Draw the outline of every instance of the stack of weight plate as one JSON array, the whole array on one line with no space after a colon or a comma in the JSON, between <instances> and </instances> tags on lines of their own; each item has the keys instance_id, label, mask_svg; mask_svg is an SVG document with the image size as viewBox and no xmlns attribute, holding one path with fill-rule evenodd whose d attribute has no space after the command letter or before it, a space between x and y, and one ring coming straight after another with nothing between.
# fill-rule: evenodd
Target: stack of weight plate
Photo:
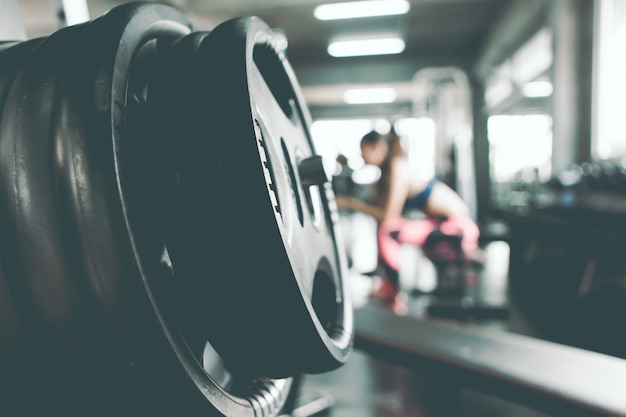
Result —
<instances>
[{"instance_id":1,"label":"stack of weight plate","mask_svg":"<svg viewBox=\"0 0 626 417\"><path fill-rule=\"evenodd\" d=\"M272 32L258 17L244 17L225 22L210 32L195 31L183 13L163 4L135 3L120 6L85 24L64 28L43 39L0 43L0 408L4 417L55 415L90 417L197 416L274 416L281 411L297 375L330 371L346 362L353 346L352 312L344 281L346 264L338 231L334 195L311 139L309 115L290 65L274 43Z\"/></svg>"}]
</instances>

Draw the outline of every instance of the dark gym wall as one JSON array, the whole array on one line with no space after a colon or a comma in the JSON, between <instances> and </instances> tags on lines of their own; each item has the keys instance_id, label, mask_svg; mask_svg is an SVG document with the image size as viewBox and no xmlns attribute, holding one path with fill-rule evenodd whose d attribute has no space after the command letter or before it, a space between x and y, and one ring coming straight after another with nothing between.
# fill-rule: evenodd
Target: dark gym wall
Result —
<instances>
[{"instance_id":1,"label":"dark gym wall","mask_svg":"<svg viewBox=\"0 0 626 417\"><path fill-rule=\"evenodd\" d=\"M0 23L0 41L5 40L26 40L26 32L24 27L20 10L18 0L0 0Z\"/></svg>"}]
</instances>

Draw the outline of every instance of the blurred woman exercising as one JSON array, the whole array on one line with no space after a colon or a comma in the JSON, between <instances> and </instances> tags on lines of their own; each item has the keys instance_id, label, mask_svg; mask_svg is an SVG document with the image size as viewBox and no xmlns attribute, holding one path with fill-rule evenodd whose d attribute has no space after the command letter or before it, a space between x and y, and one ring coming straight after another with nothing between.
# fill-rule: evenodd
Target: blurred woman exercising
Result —
<instances>
[{"instance_id":1,"label":"blurred woman exercising","mask_svg":"<svg viewBox=\"0 0 626 417\"><path fill-rule=\"evenodd\" d=\"M410 169L409 162L400 142L400 138L393 129L386 136L376 131L371 131L362 138L360 145L363 159L366 164L375 165L380 168L381 175L375 186L371 204L354 198L337 196L337 203L339 207L362 212L374 217L378 222L378 239L379 258L385 268L388 282L397 289L397 274L400 264L400 245L411 244L422 247L429 235L435 231L448 235L461 237L463 250L469 254L478 247L479 229L471 217L469 208L455 191L442 182L435 179L425 182L416 178ZM411 210L420 210L429 218L421 220L410 219L405 215Z\"/></svg>"}]
</instances>

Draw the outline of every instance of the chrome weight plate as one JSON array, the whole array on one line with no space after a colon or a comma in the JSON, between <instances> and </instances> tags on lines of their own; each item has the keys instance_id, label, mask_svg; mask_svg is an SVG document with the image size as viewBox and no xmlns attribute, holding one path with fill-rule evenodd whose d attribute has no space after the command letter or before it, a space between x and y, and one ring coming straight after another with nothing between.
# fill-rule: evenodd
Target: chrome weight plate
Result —
<instances>
[{"instance_id":1,"label":"chrome weight plate","mask_svg":"<svg viewBox=\"0 0 626 417\"><path fill-rule=\"evenodd\" d=\"M210 237L204 236L197 215L204 219L204 204L197 205L188 198L196 196L189 188L201 181L203 188L214 186L211 179L196 176L192 182L186 180L189 175L196 175L198 169L219 170L223 163L222 154L212 147L213 142L196 138L212 137L212 129L190 123L198 117L196 76L202 68L198 65L199 49L209 32L196 32L174 42L161 63L159 74L151 83L147 91L146 110L142 118L152 121L136 127L145 133L132 135L136 139L131 158L140 158L146 148L151 148L154 152L149 164L141 164L142 169L127 176L126 188L136 190L129 194L130 217L145 230L165 230L165 251L161 252L167 260L170 277L159 293L169 295L167 302L179 336L186 347L187 359L202 364L202 369L188 367L195 372L195 381L218 411L227 416L274 416L280 412L291 392L293 378L273 378L256 373L251 369L231 363L226 364L213 346L219 346L218 335L208 334L207 329L219 323L235 332L239 330L231 320L231 308L214 314L204 308L211 300L206 294L197 291L196 278L201 277L205 288L219 290L224 276L212 265L211 260L224 254L219 248L206 245L207 237L217 242L222 238L220 231L213 231ZM150 211L148 206L160 208L152 223L144 214ZM158 189L147 189L148 178L157 179ZM223 205L219 193L211 197L215 207ZM155 239L147 239L142 250L153 251L151 244ZM194 262L201 259L203 263L200 270ZM127 163L130 168L141 165Z\"/></svg>"},{"instance_id":2,"label":"chrome weight plate","mask_svg":"<svg viewBox=\"0 0 626 417\"><path fill-rule=\"evenodd\" d=\"M183 65L180 60L172 60L169 86L155 100L154 106L162 140L173 144L169 149L176 158L171 170L179 203L171 209L178 227L171 231L170 259L178 265L189 316L222 318L206 322L201 337L208 339L234 374L281 378L300 373L320 373L336 368L348 360L353 344L352 311L345 283L346 261L341 246L334 195L313 144L309 129L310 118L293 72L285 56L276 46L271 29L260 18L248 17L224 22L206 35L193 34L188 42L195 51Z\"/></svg>"}]
</instances>

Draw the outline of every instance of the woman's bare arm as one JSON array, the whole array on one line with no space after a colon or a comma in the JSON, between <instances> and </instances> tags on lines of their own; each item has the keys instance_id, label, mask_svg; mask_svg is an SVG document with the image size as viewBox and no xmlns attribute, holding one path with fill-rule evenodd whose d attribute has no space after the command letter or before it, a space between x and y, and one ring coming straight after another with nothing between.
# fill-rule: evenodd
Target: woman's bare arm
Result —
<instances>
[{"instance_id":1,"label":"woman's bare arm","mask_svg":"<svg viewBox=\"0 0 626 417\"><path fill-rule=\"evenodd\" d=\"M337 196L336 200L338 207L345 208L361 212L371 216L375 218L376 220L381 221L384 219L384 210L379 207L366 203L358 199L354 198L341 196Z\"/></svg>"},{"instance_id":2,"label":"woman's bare arm","mask_svg":"<svg viewBox=\"0 0 626 417\"><path fill-rule=\"evenodd\" d=\"M369 204L355 198L337 197L337 203L339 207L346 208L362 212L371 216L380 222L387 220L401 217L408 194L410 185L409 171L407 161L403 158L399 158L395 161L393 161L391 169L390 188L387 194L387 199L383 202L382 207Z\"/></svg>"},{"instance_id":3,"label":"woman's bare arm","mask_svg":"<svg viewBox=\"0 0 626 417\"><path fill-rule=\"evenodd\" d=\"M407 161L402 158L393 162L390 183L390 189L384 207L378 207L353 198L337 197L337 206L362 212L375 218L380 222L387 220L401 217L410 188L411 179ZM456 192L444 183L437 181L434 185L429 197L423 210L426 215L433 217L470 216L470 209Z\"/></svg>"}]
</instances>

